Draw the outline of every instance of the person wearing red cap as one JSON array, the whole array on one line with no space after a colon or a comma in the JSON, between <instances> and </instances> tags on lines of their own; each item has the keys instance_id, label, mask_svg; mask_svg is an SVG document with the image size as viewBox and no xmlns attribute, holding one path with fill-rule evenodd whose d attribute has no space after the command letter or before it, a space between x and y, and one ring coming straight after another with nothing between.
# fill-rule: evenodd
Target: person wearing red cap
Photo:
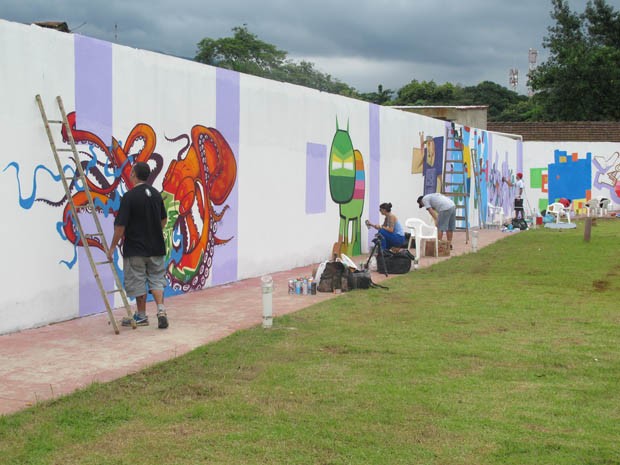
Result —
<instances>
[{"instance_id":1,"label":"person wearing red cap","mask_svg":"<svg viewBox=\"0 0 620 465\"><path fill-rule=\"evenodd\" d=\"M523 194L525 185L523 179L523 174L520 172L516 174L516 182L514 183L508 179L502 176L502 181L509 185L511 187L516 187L516 190L514 202L515 218L518 219L523 219Z\"/></svg>"},{"instance_id":2,"label":"person wearing red cap","mask_svg":"<svg viewBox=\"0 0 620 465\"><path fill-rule=\"evenodd\" d=\"M515 199L521 199L523 194L524 188L523 174L520 172L516 174L516 176L517 182L513 183L508 179L504 177L502 177L502 181L506 183L511 187L515 186L517 187L517 191L515 195Z\"/></svg>"}]
</instances>

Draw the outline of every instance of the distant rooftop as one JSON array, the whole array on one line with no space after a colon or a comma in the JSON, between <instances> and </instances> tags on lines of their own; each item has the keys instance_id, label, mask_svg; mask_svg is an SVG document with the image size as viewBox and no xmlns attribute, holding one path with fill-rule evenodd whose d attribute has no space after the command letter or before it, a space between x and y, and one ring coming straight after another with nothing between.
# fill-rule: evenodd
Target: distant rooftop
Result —
<instances>
[{"instance_id":1,"label":"distant rooftop","mask_svg":"<svg viewBox=\"0 0 620 465\"><path fill-rule=\"evenodd\" d=\"M594 122L579 121L575 122L487 122L487 130L496 132L521 135L524 141L575 141L598 142L620 142L620 122L613 121L609 122L594 121Z\"/></svg>"},{"instance_id":2,"label":"distant rooftop","mask_svg":"<svg viewBox=\"0 0 620 465\"><path fill-rule=\"evenodd\" d=\"M63 32L70 32L69 28L66 22L52 21L44 21L40 22L36 22L32 24L34 24L41 27L48 28L56 30Z\"/></svg>"},{"instance_id":3,"label":"distant rooftop","mask_svg":"<svg viewBox=\"0 0 620 465\"><path fill-rule=\"evenodd\" d=\"M484 109L488 109L488 105L404 105L402 106L390 106L391 108L400 109L454 109L461 110Z\"/></svg>"}]
</instances>

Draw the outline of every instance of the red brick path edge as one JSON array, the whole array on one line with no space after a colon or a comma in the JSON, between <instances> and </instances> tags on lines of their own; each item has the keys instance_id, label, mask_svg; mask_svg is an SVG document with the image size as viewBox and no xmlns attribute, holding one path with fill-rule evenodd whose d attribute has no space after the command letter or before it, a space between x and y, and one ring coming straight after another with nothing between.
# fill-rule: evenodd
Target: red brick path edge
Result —
<instances>
[{"instance_id":1,"label":"red brick path edge","mask_svg":"<svg viewBox=\"0 0 620 465\"><path fill-rule=\"evenodd\" d=\"M152 364L179 356L197 347L222 338L236 331L262 323L262 298L260 277L169 298L166 303L171 326L165 330L157 329L154 307L150 303L147 311L151 318L151 326L136 329L122 328L120 335L115 335L105 313L0 336L0 414L8 414L46 400L67 394L96 382L107 382L140 370ZM293 312L328 299L337 298L337 294L319 294L310 296L288 295L287 279L302 276L310 276L316 265L274 273L273 313L275 317ZM480 230L477 245L483 247L509 235L496 230ZM471 244L465 244L465 233L455 233L453 256L471 252ZM431 258L422 257L420 267L430 266L449 257ZM380 282L387 278L375 273L372 280ZM115 313L119 319L124 315L118 309Z\"/></svg>"}]
</instances>

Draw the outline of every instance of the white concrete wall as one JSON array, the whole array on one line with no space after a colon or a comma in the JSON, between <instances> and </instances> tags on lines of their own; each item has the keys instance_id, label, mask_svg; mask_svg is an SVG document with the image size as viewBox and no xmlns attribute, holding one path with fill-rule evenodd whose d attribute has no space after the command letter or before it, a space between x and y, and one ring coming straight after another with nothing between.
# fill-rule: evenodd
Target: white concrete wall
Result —
<instances>
[{"instance_id":1,"label":"white concrete wall","mask_svg":"<svg viewBox=\"0 0 620 465\"><path fill-rule=\"evenodd\" d=\"M616 210L620 209L620 199L615 193L615 181L620 175L620 143L598 142L524 142L524 178L526 182L526 198L531 206L540 210L560 197L566 197L573 201L572 208L579 213L583 213L583 204L587 198L604 197L612 200L611 209ZM564 170L560 165L558 173L553 170L556 163L556 151L558 152L559 162L566 165ZM541 175L543 182L538 182ZM589 156L590 162L586 162Z\"/></svg>"},{"instance_id":2,"label":"white concrete wall","mask_svg":"<svg viewBox=\"0 0 620 465\"><path fill-rule=\"evenodd\" d=\"M41 192L54 192L53 199L60 200L63 195L62 190L41 167L45 166L56 171L35 98L36 94L45 95L46 104L51 104L55 95L67 95L66 104L73 106L73 39L70 35L58 33L36 27L27 27L0 20L0 101L2 105L0 112L0 197L4 199L3 219L0 223L0 236L3 245L2 290L0 297L0 333L44 323L64 320L77 316L77 305L79 289L76 285L77 265L72 271L58 262L63 259L72 259L73 246L60 238L56 231L56 224L62 220L62 209L29 199ZM36 191L33 182L36 170ZM16 176L19 169L19 185ZM20 195L24 205L20 207Z\"/></svg>"},{"instance_id":3,"label":"white concrete wall","mask_svg":"<svg viewBox=\"0 0 620 465\"><path fill-rule=\"evenodd\" d=\"M229 145L236 163L236 172L229 195L218 205L212 202L216 191L210 192L204 205L215 217L225 210L220 221L200 214L201 205L194 196L191 205L196 230L191 245L205 253L204 265L176 290L168 290L168 295L214 285L317 262L328 257L339 232L339 207L330 196L329 167L330 147L337 129L347 129L354 148L362 154L365 180L364 207L359 219L379 222L378 205L390 201L398 218L417 217L429 220L428 214L417 207L416 198L423 193L424 179L421 172L412 172L413 152L421 150L420 133L438 139L445 137L445 122L318 91L221 70L188 61L35 27L0 21L0 100L4 104L0 116L0 191L5 202L0 232L4 247L3 291L0 295L0 334L102 311L104 305L93 288L92 275L81 246L76 247L57 232L63 223L63 189L44 169L56 170L34 97L40 93L50 114L56 115L53 98L60 94L68 112L77 111L76 127L90 144L80 142L79 147L85 156L95 155L105 183L113 184L119 176L110 170L107 148L114 141L132 158L154 143L150 164L160 170L152 184L163 191L165 182L190 158L187 145L196 124L217 130ZM482 144L472 137L468 146L478 148L479 156L500 164L505 174L515 173L520 162L528 168L538 164L526 160L538 156L523 149L525 161L519 161L519 147L516 141L484 133L488 140ZM127 188L122 181L108 197L108 206L113 205ZM206 188L196 176L186 174L199 197ZM361 250L368 251L368 230L361 224ZM131 133L151 130L152 135L129 143ZM183 243L183 231L176 222L174 248ZM177 249L169 262L195 256ZM476 203L470 199L472 225L477 225ZM106 232L111 234L113 216L102 218ZM216 237L229 241L218 246L210 242ZM540 163L551 160L545 147ZM175 190L172 194L180 201L185 191ZM36 202L28 202L36 183ZM73 166L69 156L65 155L64 165ZM205 233L204 222L213 228ZM509 191L503 201L511 202ZM93 66L102 69L92 75ZM202 264L193 258L191 266Z\"/></svg>"}]
</instances>

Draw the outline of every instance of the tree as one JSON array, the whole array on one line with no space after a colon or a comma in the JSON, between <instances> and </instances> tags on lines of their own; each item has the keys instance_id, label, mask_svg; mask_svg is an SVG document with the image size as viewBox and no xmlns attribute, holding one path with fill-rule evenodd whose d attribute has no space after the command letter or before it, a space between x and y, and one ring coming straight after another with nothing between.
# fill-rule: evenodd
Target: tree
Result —
<instances>
[{"instance_id":1,"label":"tree","mask_svg":"<svg viewBox=\"0 0 620 465\"><path fill-rule=\"evenodd\" d=\"M351 96L357 96L355 89L326 74L315 69L314 64L306 61L297 62L287 59L288 52L279 49L275 46L261 40L244 26L232 28L233 37L216 39L204 38L197 44L198 50L194 59L199 62L248 74L309 87L328 92Z\"/></svg>"},{"instance_id":2,"label":"tree","mask_svg":"<svg viewBox=\"0 0 620 465\"><path fill-rule=\"evenodd\" d=\"M448 83L439 86L433 81L421 81L413 80L409 83L397 91L397 96L394 101L394 105L450 105L459 100L461 88L452 84Z\"/></svg>"},{"instance_id":3,"label":"tree","mask_svg":"<svg viewBox=\"0 0 620 465\"><path fill-rule=\"evenodd\" d=\"M488 117L489 121L504 121L501 116L503 114L510 114L514 115L513 110L507 113L505 112L509 109L521 105L528 101L528 97L519 94L491 81L485 81L475 86L463 87L459 104L466 105L488 105ZM523 106L518 112L520 113L524 111Z\"/></svg>"},{"instance_id":4,"label":"tree","mask_svg":"<svg viewBox=\"0 0 620 465\"><path fill-rule=\"evenodd\" d=\"M359 94L359 98L366 101L381 105L389 104L392 95L394 91L390 89L384 89L382 85L378 84L377 92L365 93Z\"/></svg>"},{"instance_id":5,"label":"tree","mask_svg":"<svg viewBox=\"0 0 620 465\"><path fill-rule=\"evenodd\" d=\"M531 98L524 97L522 101L508 105L496 116L487 118L489 121L506 122L539 121L542 121L541 110L539 106L537 106Z\"/></svg>"},{"instance_id":6,"label":"tree","mask_svg":"<svg viewBox=\"0 0 620 465\"><path fill-rule=\"evenodd\" d=\"M246 26L232 28L234 33L233 37L217 39L205 38L198 43L198 52L194 60L207 64L268 78L274 71L282 66L287 55L285 51L280 50L273 45L260 40L257 36L249 32Z\"/></svg>"},{"instance_id":7,"label":"tree","mask_svg":"<svg viewBox=\"0 0 620 465\"><path fill-rule=\"evenodd\" d=\"M523 118L533 118L536 114L533 105L528 104L529 99L496 83L485 81L475 86L463 87L449 83L438 85L433 81L427 82L414 80L399 90L393 103L397 105L488 105L488 120L493 121L513 121L518 120L520 114Z\"/></svg>"},{"instance_id":8,"label":"tree","mask_svg":"<svg viewBox=\"0 0 620 465\"><path fill-rule=\"evenodd\" d=\"M566 0L552 0L553 8L551 15L557 24L548 28L549 34L543 41L543 46L551 51L549 59L532 72L529 77L530 86L536 93L533 98L534 103L540 108L542 117L546 120L572 121L587 120L620 120L620 15L603 0L589 0L584 13L579 15L571 11Z\"/></svg>"}]
</instances>

